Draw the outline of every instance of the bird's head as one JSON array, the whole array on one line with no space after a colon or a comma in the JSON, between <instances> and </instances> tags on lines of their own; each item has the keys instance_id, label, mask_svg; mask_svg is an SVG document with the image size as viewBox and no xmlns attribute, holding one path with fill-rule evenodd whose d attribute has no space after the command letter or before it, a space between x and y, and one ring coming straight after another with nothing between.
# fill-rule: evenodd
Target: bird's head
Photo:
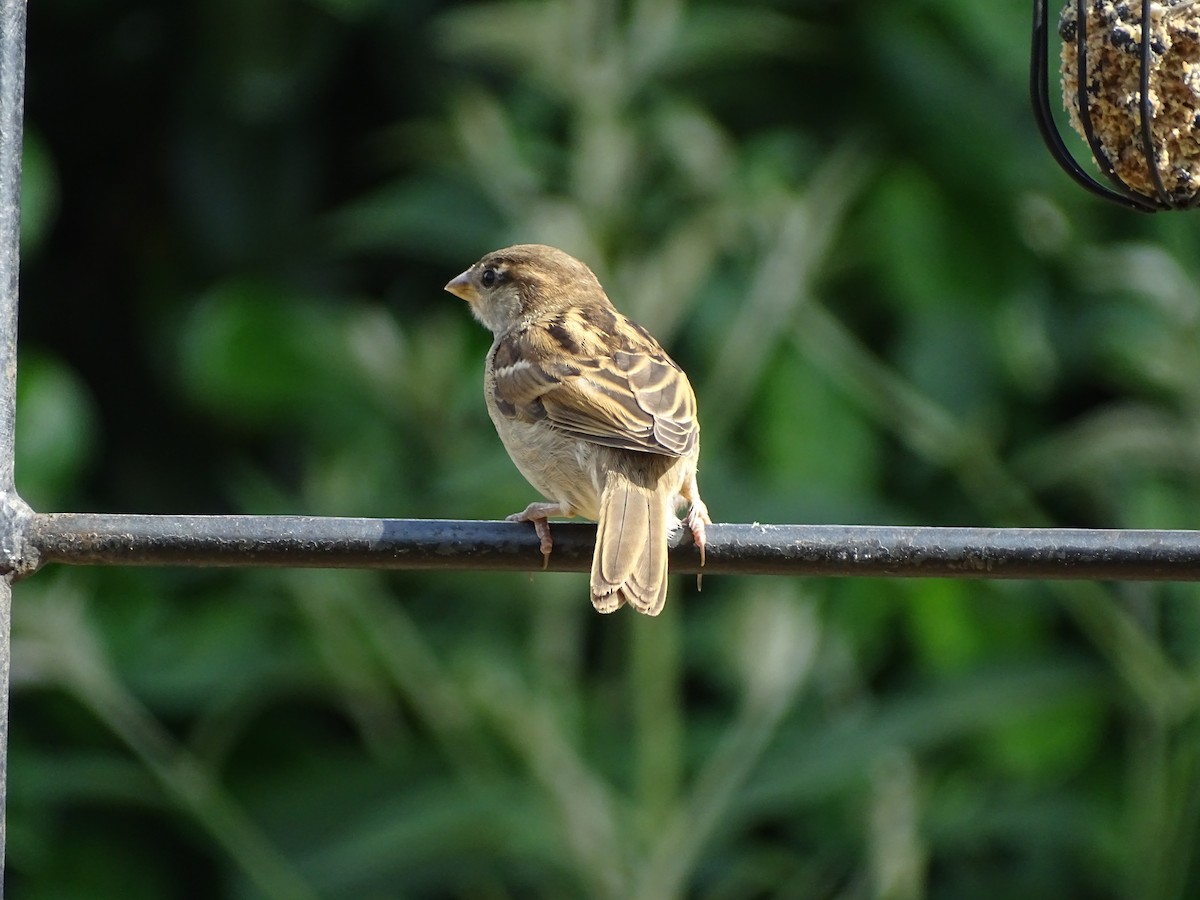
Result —
<instances>
[{"instance_id":1,"label":"bird's head","mask_svg":"<svg viewBox=\"0 0 1200 900\"><path fill-rule=\"evenodd\" d=\"M495 334L503 333L517 324L579 305L581 301L605 298L597 278L587 266L564 252L546 245L523 244L489 253L446 285L444 289L468 302L475 317Z\"/></svg>"}]
</instances>

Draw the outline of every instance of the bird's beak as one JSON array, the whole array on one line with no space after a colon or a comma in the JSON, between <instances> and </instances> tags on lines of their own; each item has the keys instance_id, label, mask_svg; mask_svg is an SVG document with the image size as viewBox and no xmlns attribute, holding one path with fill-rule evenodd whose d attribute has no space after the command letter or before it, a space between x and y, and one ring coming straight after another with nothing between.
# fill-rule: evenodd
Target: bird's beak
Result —
<instances>
[{"instance_id":1,"label":"bird's beak","mask_svg":"<svg viewBox=\"0 0 1200 900\"><path fill-rule=\"evenodd\" d=\"M456 277L446 284L445 290L470 303L478 299L478 293L469 278L470 270L467 270Z\"/></svg>"}]
</instances>

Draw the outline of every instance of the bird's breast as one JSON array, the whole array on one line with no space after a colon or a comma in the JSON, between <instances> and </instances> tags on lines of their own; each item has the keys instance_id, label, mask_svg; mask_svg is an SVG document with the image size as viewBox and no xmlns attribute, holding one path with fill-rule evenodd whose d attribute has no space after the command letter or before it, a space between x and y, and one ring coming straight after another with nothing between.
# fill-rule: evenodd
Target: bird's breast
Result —
<instances>
[{"instance_id":1,"label":"bird's breast","mask_svg":"<svg viewBox=\"0 0 1200 900\"><path fill-rule=\"evenodd\" d=\"M508 418L496 411L493 404L489 404L489 410L499 436L513 462L528 482L548 499L569 506L574 513L594 520L598 517L600 489L596 452L602 448L565 434L543 422L527 423Z\"/></svg>"}]
</instances>

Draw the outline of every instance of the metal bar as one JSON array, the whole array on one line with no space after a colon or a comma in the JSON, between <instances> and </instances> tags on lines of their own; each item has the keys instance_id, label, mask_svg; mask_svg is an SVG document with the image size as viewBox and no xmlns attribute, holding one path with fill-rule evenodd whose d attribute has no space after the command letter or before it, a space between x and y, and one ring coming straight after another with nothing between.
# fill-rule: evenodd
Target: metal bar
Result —
<instances>
[{"instance_id":1,"label":"metal bar","mask_svg":"<svg viewBox=\"0 0 1200 900\"><path fill-rule=\"evenodd\" d=\"M535 571L543 567L533 528L526 523L478 521L235 516L162 516L64 513L31 515L24 533L27 554L17 567L17 576L29 574L43 564L170 566L232 566ZM1200 531L716 524L709 527L704 574L1129 580L1200 580ZM595 537L593 524L552 523L555 546L547 568L553 571L586 571L590 566ZM698 553L684 529L678 530L670 564L675 572L701 572Z\"/></svg>"},{"instance_id":2,"label":"metal bar","mask_svg":"<svg viewBox=\"0 0 1200 900\"><path fill-rule=\"evenodd\" d=\"M0 494L14 494L14 442L19 258L24 57L25 4L22 0L1 0L0 5Z\"/></svg>"},{"instance_id":3,"label":"metal bar","mask_svg":"<svg viewBox=\"0 0 1200 900\"><path fill-rule=\"evenodd\" d=\"M0 552L10 558L17 550L28 510L14 491L14 445L16 394L17 320L23 121L26 3L22 0L4 0L0 5ZM6 805L10 654L11 582L0 578L0 898L3 894L6 838Z\"/></svg>"},{"instance_id":4,"label":"metal bar","mask_svg":"<svg viewBox=\"0 0 1200 900\"><path fill-rule=\"evenodd\" d=\"M1142 149L1147 165L1147 171L1153 184L1159 204L1165 207L1171 207L1175 205L1163 182L1157 161L1157 151L1152 129L1154 111L1150 95L1150 77L1153 65L1151 49L1153 33L1151 10L1152 0L1143 0L1141 16L1141 35L1139 45L1139 128L1142 141Z\"/></svg>"}]
</instances>

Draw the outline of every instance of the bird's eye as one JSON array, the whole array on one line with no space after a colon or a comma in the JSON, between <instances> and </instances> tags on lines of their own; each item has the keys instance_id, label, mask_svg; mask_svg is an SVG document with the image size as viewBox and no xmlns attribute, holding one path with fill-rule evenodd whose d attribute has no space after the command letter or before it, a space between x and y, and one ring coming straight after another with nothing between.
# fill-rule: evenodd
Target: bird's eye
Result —
<instances>
[{"instance_id":1,"label":"bird's eye","mask_svg":"<svg viewBox=\"0 0 1200 900\"><path fill-rule=\"evenodd\" d=\"M480 280L482 284L485 288L490 288L494 286L498 279L498 273L493 269L489 268L484 270Z\"/></svg>"}]
</instances>

